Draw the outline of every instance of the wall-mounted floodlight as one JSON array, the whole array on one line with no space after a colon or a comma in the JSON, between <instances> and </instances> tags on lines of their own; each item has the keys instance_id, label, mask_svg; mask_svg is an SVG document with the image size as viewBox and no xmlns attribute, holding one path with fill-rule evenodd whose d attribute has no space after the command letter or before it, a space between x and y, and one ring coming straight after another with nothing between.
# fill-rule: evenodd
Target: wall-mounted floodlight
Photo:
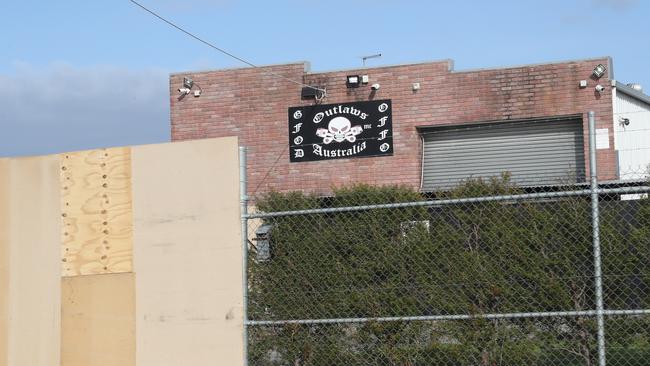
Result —
<instances>
[{"instance_id":1,"label":"wall-mounted floodlight","mask_svg":"<svg viewBox=\"0 0 650 366\"><path fill-rule=\"evenodd\" d=\"M592 74L597 78L601 78L605 73L607 69L606 68L603 64L598 64L593 70Z\"/></svg>"},{"instance_id":2,"label":"wall-mounted floodlight","mask_svg":"<svg viewBox=\"0 0 650 366\"><path fill-rule=\"evenodd\" d=\"M302 88L301 93L301 98L304 99L314 99L318 101L322 100L326 95L326 88L317 86L306 86Z\"/></svg>"},{"instance_id":3,"label":"wall-mounted floodlight","mask_svg":"<svg viewBox=\"0 0 650 366\"><path fill-rule=\"evenodd\" d=\"M184 97L192 92L192 89L195 85L198 89L193 92L194 97L200 97L202 93L202 91L201 87L190 78L188 77L183 77L183 87L179 88L178 89L178 93L179 91L180 95L178 99L179 100L183 99Z\"/></svg>"},{"instance_id":4,"label":"wall-mounted floodlight","mask_svg":"<svg viewBox=\"0 0 650 366\"><path fill-rule=\"evenodd\" d=\"M183 79L183 83L184 87L188 89L192 89L194 83L192 79L188 77L184 77Z\"/></svg>"},{"instance_id":5,"label":"wall-mounted floodlight","mask_svg":"<svg viewBox=\"0 0 650 366\"><path fill-rule=\"evenodd\" d=\"M355 88L360 86L360 76L358 75L348 75L346 79L346 86L349 88Z\"/></svg>"}]
</instances>

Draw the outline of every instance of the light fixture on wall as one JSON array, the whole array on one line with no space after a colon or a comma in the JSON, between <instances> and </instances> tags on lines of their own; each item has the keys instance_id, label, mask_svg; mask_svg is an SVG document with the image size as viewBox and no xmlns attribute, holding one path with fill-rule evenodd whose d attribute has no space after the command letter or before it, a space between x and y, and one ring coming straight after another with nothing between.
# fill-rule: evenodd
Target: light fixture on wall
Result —
<instances>
[{"instance_id":1,"label":"light fixture on wall","mask_svg":"<svg viewBox=\"0 0 650 366\"><path fill-rule=\"evenodd\" d=\"M346 86L349 88L355 88L359 87L361 83L359 75L348 75L346 78Z\"/></svg>"},{"instance_id":2,"label":"light fixture on wall","mask_svg":"<svg viewBox=\"0 0 650 366\"><path fill-rule=\"evenodd\" d=\"M266 224L267 225L262 225L256 230L255 234L256 236L252 239L257 242L255 246L256 252L256 258L258 262L266 262L270 260L272 256L271 239L271 232L274 225Z\"/></svg>"},{"instance_id":3,"label":"light fixture on wall","mask_svg":"<svg viewBox=\"0 0 650 366\"><path fill-rule=\"evenodd\" d=\"M179 100L183 99L183 98L191 92L193 87L196 85L198 89L199 90L194 90L194 97L198 97L201 96L202 90L200 86L194 82L191 78L187 77L183 77L183 87L179 88L178 91L181 95L180 94Z\"/></svg>"},{"instance_id":4,"label":"light fixture on wall","mask_svg":"<svg viewBox=\"0 0 650 366\"><path fill-rule=\"evenodd\" d=\"M192 79L188 77L184 77L183 79L183 83L184 87L188 89L192 89L194 83Z\"/></svg>"},{"instance_id":5,"label":"light fixture on wall","mask_svg":"<svg viewBox=\"0 0 650 366\"><path fill-rule=\"evenodd\" d=\"M594 77L599 78L601 78L605 73L607 69L606 68L603 64L599 64L594 68L592 73Z\"/></svg>"},{"instance_id":6,"label":"light fixture on wall","mask_svg":"<svg viewBox=\"0 0 650 366\"><path fill-rule=\"evenodd\" d=\"M301 98L304 99L314 99L317 101L321 101L326 95L326 88L318 86L309 85L302 88L301 93Z\"/></svg>"}]
</instances>

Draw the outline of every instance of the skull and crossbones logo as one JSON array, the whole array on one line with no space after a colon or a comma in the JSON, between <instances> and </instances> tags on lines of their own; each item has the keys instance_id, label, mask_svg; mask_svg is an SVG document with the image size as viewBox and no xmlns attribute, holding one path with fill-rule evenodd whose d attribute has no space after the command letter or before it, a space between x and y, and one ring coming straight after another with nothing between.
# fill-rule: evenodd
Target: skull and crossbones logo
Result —
<instances>
[{"instance_id":1,"label":"skull and crossbones logo","mask_svg":"<svg viewBox=\"0 0 650 366\"><path fill-rule=\"evenodd\" d=\"M316 135L323 138L323 143L328 144L333 141L342 142L346 140L352 143L356 141L356 135L360 134L363 130L361 126L351 126L351 122L345 117L334 117L329 123L327 129L323 128L319 128L316 132Z\"/></svg>"}]
</instances>

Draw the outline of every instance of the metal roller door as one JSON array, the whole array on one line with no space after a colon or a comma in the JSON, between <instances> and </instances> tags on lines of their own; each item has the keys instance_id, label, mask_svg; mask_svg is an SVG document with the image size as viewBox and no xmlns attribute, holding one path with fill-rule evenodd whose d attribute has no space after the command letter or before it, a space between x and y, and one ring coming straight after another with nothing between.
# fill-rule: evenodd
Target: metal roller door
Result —
<instances>
[{"instance_id":1,"label":"metal roller door","mask_svg":"<svg viewBox=\"0 0 650 366\"><path fill-rule=\"evenodd\" d=\"M582 121L580 117L528 121L488 123L465 126L443 127L422 130L423 140L423 158L422 187L423 191L432 191L451 187L470 177L486 177L495 176L507 171L511 173L513 182L523 186L553 185L571 182L583 182L585 176Z\"/></svg>"}]
</instances>

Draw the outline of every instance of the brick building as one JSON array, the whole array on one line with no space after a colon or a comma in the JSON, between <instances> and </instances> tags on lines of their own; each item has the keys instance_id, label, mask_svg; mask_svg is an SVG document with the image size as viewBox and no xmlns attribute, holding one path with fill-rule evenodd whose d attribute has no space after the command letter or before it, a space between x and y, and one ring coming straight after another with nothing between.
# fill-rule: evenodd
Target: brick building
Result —
<instances>
[{"instance_id":1,"label":"brick building","mask_svg":"<svg viewBox=\"0 0 650 366\"><path fill-rule=\"evenodd\" d=\"M405 184L428 192L443 186L443 179L451 182L471 176L497 174L505 170L512 171L514 178L524 185L553 184L554 180L570 179L580 182L588 175L588 138L587 111L595 111L599 138L597 154L600 180L615 180L620 178L616 138L617 117L614 106L616 92L630 96L650 113L650 99L637 89L615 82L611 58L604 58L490 69L455 71L450 60L413 64L316 73L309 72L307 63L299 63L250 68L178 73L170 75L171 128L173 141L237 135L249 152L248 167L249 195L269 190L302 190L327 194L332 187L358 182L374 184ZM288 110L306 112L321 107L353 106L367 107L369 101L389 101L392 124L390 154L367 157L338 156L334 159L292 162L289 157L298 155L290 141L292 117ZM322 99L305 97L302 86L293 80L327 91ZM189 94L178 93L186 77L194 82ZM355 131L360 142L370 124ZM351 85L349 76L358 76L358 85ZM594 69L599 65L605 66L600 77ZM338 140L328 145L320 144L324 148L336 145ZM379 84L379 89L373 89L372 84ZM195 98L193 91L202 92Z\"/></svg>"}]
</instances>

